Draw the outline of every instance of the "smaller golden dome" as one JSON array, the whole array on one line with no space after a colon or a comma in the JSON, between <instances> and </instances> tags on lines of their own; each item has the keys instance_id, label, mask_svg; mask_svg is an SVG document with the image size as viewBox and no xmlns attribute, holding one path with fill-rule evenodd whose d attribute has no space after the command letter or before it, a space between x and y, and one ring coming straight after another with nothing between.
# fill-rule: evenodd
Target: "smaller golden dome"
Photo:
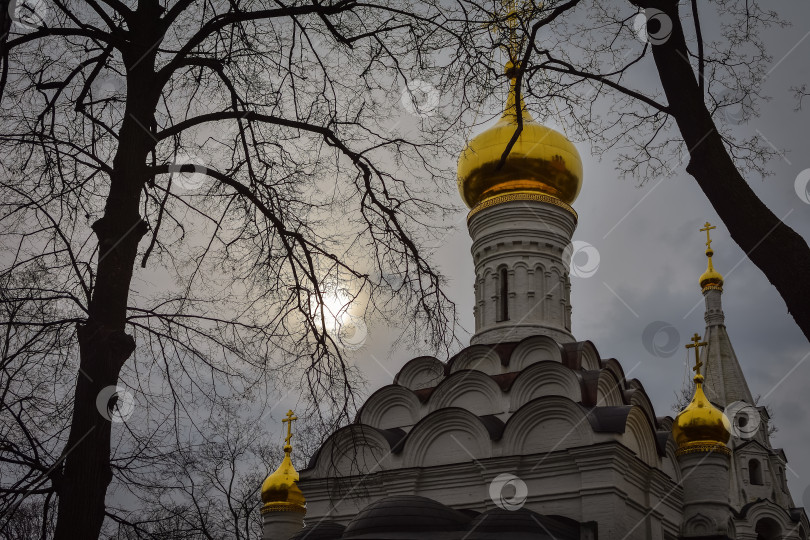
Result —
<instances>
[{"instance_id":1,"label":"smaller golden dome","mask_svg":"<svg viewBox=\"0 0 810 540\"><path fill-rule=\"evenodd\" d=\"M292 447L288 445L284 447L285 452L285 456L276 471L269 475L262 484L261 495L262 500L265 506L271 505L286 506L295 506L303 508L305 504L305 499L302 492L296 483L299 479L299 474L293 466L290 456Z\"/></svg>"},{"instance_id":2,"label":"smaller golden dome","mask_svg":"<svg viewBox=\"0 0 810 540\"><path fill-rule=\"evenodd\" d=\"M538 193L553 197L569 205L576 199L581 189L583 174L582 162L576 147L562 134L535 121L529 113L522 99L517 104L515 70L510 61L505 68L510 78L510 89L504 113L496 124L471 139L458 159L458 187L463 200L470 209L483 201L507 193ZM518 109L521 115L523 128L505 161L501 164L502 156L515 133L518 125Z\"/></svg>"},{"instance_id":3,"label":"smaller golden dome","mask_svg":"<svg viewBox=\"0 0 810 540\"><path fill-rule=\"evenodd\" d=\"M673 424L672 431L680 454L694 451L708 451L724 449L728 451L726 445L730 437L731 425L725 414L708 400L702 388L704 377L698 373L694 378L696 388L693 399L687 407L679 413Z\"/></svg>"},{"instance_id":4,"label":"smaller golden dome","mask_svg":"<svg viewBox=\"0 0 810 540\"><path fill-rule=\"evenodd\" d=\"M285 456L277 469L264 480L261 490L261 496L263 503L261 513L283 511L306 512L305 505L305 499L302 492L296 483L299 479L299 475L294 466L291 459L292 446L290 442L293 435L291 431L292 422L297 419L291 409L283 421L287 424L287 435L284 448Z\"/></svg>"},{"instance_id":5,"label":"smaller golden dome","mask_svg":"<svg viewBox=\"0 0 810 540\"><path fill-rule=\"evenodd\" d=\"M716 229L716 227L711 225L708 220L700 230L702 232L706 232L707 237L706 246L707 248L705 253L708 259L707 269L700 277L699 282L702 289L705 290L708 288L715 288L722 289L723 283L723 276L713 268L712 258L714 253L711 247L712 241L710 234L711 230Z\"/></svg>"},{"instance_id":6,"label":"smaller golden dome","mask_svg":"<svg viewBox=\"0 0 810 540\"><path fill-rule=\"evenodd\" d=\"M724 281L722 275L713 268L712 257L714 253L712 249L706 249L706 254L708 261L707 269L700 277L699 283L701 288L704 289L708 286L722 287Z\"/></svg>"}]
</instances>

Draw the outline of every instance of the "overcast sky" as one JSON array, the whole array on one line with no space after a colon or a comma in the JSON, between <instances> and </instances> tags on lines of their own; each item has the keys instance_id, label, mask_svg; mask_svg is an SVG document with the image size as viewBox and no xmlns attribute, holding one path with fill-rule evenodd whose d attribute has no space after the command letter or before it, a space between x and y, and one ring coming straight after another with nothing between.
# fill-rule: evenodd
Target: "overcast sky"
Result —
<instances>
[{"instance_id":1,"label":"overcast sky","mask_svg":"<svg viewBox=\"0 0 810 540\"><path fill-rule=\"evenodd\" d=\"M618 178L610 155L599 161L591 157L587 142L576 142L584 163L585 177L581 193L574 206L580 217L574 239L590 243L599 251L599 267L590 278L572 278L573 332L578 340L592 340L603 358L617 358L628 375L640 379L660 416L673 414L674 394L687 378L685 343L694 332L704 334L703 300L697 278L706 269L705 234L698 231L707 220L718 226L713 235L715 268L725 276L723 304L728 332L752 392L773 409L774 421L779 429L772 441L775 448L784 448L789 461L789 483L796 504L810 507L810 399L810 345L789 315L778 293L733 241L694 180L685 171L685 163L674 163L674 174L667 178L652 178L639 188L633 180ZM778 10L794 26L769 32L764 37L774 59L763 90L774 99L762 105L761 116L741 128L743 135L759 135L784 152L784 159L774 159L769 165L775 175L765 180L753 179L748 183L773 212L806 238L810 238L810 198L796 194L797 175L810 168L810 99L805 101L805 111L796 111L790 87L810 82L810 2L792 1L767 2L766 7ZM437 251L437 260L450 282L447 292L457 305L463 326L472 329L473 266L469 250L471 243L465 226L466 209L460 208L454 232L446 237ZM371 328L365 347L357 353L357 360L369 379L368 393L392 381L392 377L412 355L403 350L390 350L396 334ZM677 329L680 345L669 359L652 354L641 340L646 327L659 320ZM286 410L286 404L273 411L273 420L280 420L276 411ZM658 335L659 345L667 345L667 335ZM468 342L470 335L461 335L462 342Z\"/></svg>"}]
</instances>

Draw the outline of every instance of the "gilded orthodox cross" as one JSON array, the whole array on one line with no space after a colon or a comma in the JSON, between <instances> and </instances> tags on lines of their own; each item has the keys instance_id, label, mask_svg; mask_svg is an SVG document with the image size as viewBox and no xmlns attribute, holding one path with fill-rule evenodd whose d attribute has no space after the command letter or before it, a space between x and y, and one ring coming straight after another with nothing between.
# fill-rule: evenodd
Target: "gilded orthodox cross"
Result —
<instances>
[{"instance_id":1,"label":"gilded orthodox cross","mask_svg":"<svg viewBox=\"0 0 810 540\"><path fill-rule=\"evenodd\" d=\"M287 423L287 435L285 439L285 445L289 446L292 436L291 428L292 426L292 422L298 419L294 414L292 410L289 410L286 416L286 418L282 420L283 423Z\"/></svg>"},{"instance_id":2,"label":"gilded orthodox cross","mask_svg":"<svg viewBox=\"0 0 810 540\"><path fill-rule=\"evenodd\" d=\"M518 32L521 16L530 14L534 6L531 0L503 0L502 5L502 15L498 17L498 20L491 24L496 25L501 21L502 16L505 21L508 34L506 47L511 61L516 62L522 48L522 38L518 38Z\"/></svg>"},{"instance_id":3,"label":"gilded orthodox cross","mask_svg":"<svg viewBox=\"0 0 810 540\"><path fill-rule=\"evenodd\" d=\"M701 232L706 232L707 236L707 244L706 242L707 249L711 249L711 243L712 241L710 237L710 232L712 229L716 229L716 226L711 226L709 222L707 221L704 226L705 227L700 229Z\"/></svg>"},{"instance_id":4,"label":"gilded orthodox cross","mask_svg":"<svg viewBox=\"0 0 810 540\"><path fill-rule=\"evenodd\" d=\"M700 369L704 363L700 361L700 356L699 352L701 347L707 346L707 342L701 342L700 340L701 338L696 332L690 340L694 343L684 346L688 349L695 348L695 359L696 357L695 365L692 369L695 371L697 376L701 376Z\"/></svg>"}]
</instances>

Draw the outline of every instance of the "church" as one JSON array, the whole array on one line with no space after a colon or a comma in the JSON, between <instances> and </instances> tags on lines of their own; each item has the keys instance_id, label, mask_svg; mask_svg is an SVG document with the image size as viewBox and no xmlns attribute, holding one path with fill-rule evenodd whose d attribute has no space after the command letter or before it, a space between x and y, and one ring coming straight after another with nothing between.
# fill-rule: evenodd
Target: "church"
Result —
<instances>
[{"instance_id":1,"label":"church","mask_svg":"<svg viewBox=\"0 0 810 540\"><path fill-rule=\"evenodd\" d=\"M533 120L516 91L516 70L511 62L505 67L512 84L502 118L491 128L471 139L458 160L458 180L461 197L470 209L467 220L475 269L475 332L469 346L451 358L417 357L405 364L391 383L374 392L361 407L354 422L331 434L299 474L292 462L292 412L288 414L285 456L279 468L267 477L261 488L263 540L463 540L507 539L522 540L807 540L810 527L805 509L796 507L787 486L785 453L770 444L768 412L754 401L728 336L722 307L723 277L712 265L711 225L705 225L707 268L697 281L705 302L705 331L686 344L694 361L693 399L675 418L657 415L640 380L626 378L620 360L601 357L595 345L572 335L569 270L571 241L578 221L573 205L582 185L583 169L577 149L565 136ZM519 124L523 127L506 159L502 157Z\"/></svg>"}]
</instances>

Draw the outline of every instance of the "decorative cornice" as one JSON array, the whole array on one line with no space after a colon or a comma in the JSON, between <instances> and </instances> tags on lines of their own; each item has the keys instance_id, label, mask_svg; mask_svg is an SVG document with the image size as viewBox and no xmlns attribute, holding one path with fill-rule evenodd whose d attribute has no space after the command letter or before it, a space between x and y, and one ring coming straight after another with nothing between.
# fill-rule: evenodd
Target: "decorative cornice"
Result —
<instances>
[{"instance_id":1,"label":"decorative cornice","mask_svg":"<svg viewBox=\"0 0 810 540\"><path fill-rule=\"evenodd\" d=\"M703 287L702 292L706 292L710 290L717 290L721 292L723 291L722 285L718 285L710 284Z\"/></svg>"},{"instance_id":2,"label":"decorative cornice","mask_svg":"<svg viewBox=\"0 0 810 540\"><path fill-rule=\"evenodd\" d=\"M677 449L676 456L678 456L695 453L708 453L712 452L728 456L731 456L731 450L724 444L715 442L701 441L688 443Z\"/></svg>"},{"instance_id":3,"label":"decorative cornice","mask_svg":"<svg viewBox=\"0 0 810 540\"><path fill-rule=\"evenodd\" d=\"M493 196L482 201L472 208L467 217L468 221L477 213L487 208L503 203L515 201L538 201L543 202L557 206L571 213L578 220L578 215L572 207L561 200L555 197L541 193L531 192L512 192L504 194Z\"/></svg>"},{"instance_id":4,"label":"decorative cornice","mask_svg":"<svg viewBox=\"0 0 810 540\"><path fill-rule=\"evenodd\" d=\"M306 508L299 505L283 502L268 502L262 506L261 510L261 514L272 512L296 512L306 514Z\"/></svg>"}]
</instances>

